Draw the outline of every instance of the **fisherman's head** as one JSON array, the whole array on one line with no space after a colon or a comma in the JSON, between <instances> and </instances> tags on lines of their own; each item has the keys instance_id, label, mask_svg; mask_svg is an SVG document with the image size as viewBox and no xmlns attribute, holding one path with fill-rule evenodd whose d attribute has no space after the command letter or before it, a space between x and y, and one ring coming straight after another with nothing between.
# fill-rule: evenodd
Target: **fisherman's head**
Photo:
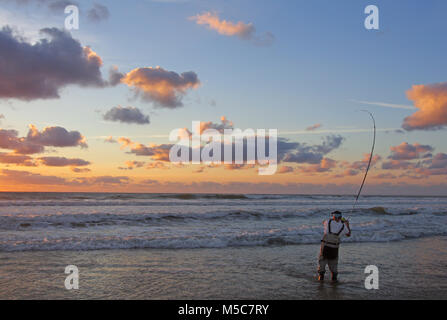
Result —
<instances>
[{"instance_id":1,"label":"fisherman's head","mask_svg":"<svg viewBox=\"0 0 447 320\"><path fill-rule=\"evenodd\" d=\"M342 219L342 213L339 211L335 211L331 213L332 218L338 222Z\"/></svg>"}]
</instances>

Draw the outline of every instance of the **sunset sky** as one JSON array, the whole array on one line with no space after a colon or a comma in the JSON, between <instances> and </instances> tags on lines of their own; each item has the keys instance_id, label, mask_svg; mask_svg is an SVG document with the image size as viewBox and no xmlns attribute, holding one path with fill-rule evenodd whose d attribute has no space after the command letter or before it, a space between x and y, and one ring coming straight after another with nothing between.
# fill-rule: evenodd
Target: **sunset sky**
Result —
<instances>
[{"instance_id":1,"label":"sunset sky","mask_svg":"<svg viewBox=\"0 0 447 320\"><path fill-rule=\"evenodd\" d=\"M374 114L377 126L376 152L364 192L371 194L447 195L447 82L446 1L258 1L134 0L126 1L0 0L0 191L206 192L247 193L355 193L363 177L372 143L372 122L365 109ZM170 164L167 154L171 143L167 137L174 128L191 128L192 121L201 121L203 128L279 129L278 170L274 175L260 176L256 166ZM66 4L78 5L80 12L79 30L64 30ZM380 11L380 30L366 30L364 7L376 4Z\"/></svg>"}]
</instances>

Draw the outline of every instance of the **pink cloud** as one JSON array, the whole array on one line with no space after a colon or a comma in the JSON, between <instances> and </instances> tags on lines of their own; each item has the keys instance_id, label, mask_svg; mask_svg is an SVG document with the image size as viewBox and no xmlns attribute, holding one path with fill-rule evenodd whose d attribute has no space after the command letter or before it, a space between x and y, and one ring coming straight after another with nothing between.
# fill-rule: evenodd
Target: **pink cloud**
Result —
<instances>
[{"instance_id":1,"label":"pink cloud","mask_svg":"<svg viewBox=\"0 0 447 320\"><path fill-rule=\"evenodd\" d=\"M402 127L407 130L433 130L440 129L447 126L447 82L441 83L427 85L414 85L407 93L408 98L414 102L415 107L420 109L410 116L405 118Z\"/></svg>"},{"instance_id":2,"label":"pink cloud","mask_svg":"<svg viewBox=\"0 0 447 320\"><path fill-rule=\"evenodd\" d=\"M392 153L389 158L395 160L409 160L418 159L422 157L428 157L432 155L427 153L434 151L433 147L426 145L422 145L418 143L413 144L409 144L406 142L404 142L399 145L390 147Z\"/></svg>"}]
</instances>

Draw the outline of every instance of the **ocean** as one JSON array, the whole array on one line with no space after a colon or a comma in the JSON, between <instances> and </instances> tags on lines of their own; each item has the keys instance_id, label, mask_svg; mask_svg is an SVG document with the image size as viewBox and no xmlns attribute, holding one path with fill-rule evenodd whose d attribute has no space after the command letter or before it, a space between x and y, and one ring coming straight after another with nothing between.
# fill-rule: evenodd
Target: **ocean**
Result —
<instances>
[{"instance_id":1,"label":"ocean","mask_svg":"<svg viewBox=\"0 0 447 320\"><path fill-rule=\"evenodd\" d=\"M447 268L447 197L363 196L352 211L354 196L319 195L172 194L84 193L7 193L0 193L0 298L129 298L160 299L189 298L197 299L220 298L232 299L241 298L375 298L447 298L447 278L441 274ZM343 239L340 266L341 284L336 291L321 292L321 287L314 281L317 255L322 234L322 222L335 210L341 210L351 223L352 237ZM389 288L383 287L374 296L363 287L364 269L368 264L378 265L387 270L382 282L394 283ZM71 293L63 287L65 265L75 264L80 267L81 279L86 279L77 293ZM104 282L112 286L106 291Z\"/></svg>"},{"instance_id":2,"label":"ocean","mask_svg":"<svg viewBox=\"0 0 447 320\"><path fill-rule=\"evenodd\" d=\"M194 248L216 248L248 246L295 245L321 242L322 222L335 210L340 210L352 222L353 235L344 242L384 242L443 235L447 235L447 197L393 197L373 196L363 197L352 212L353 196L287 195L198 194L137 194L91 193L0 193L0 251L129 249L134 248L156 248L171 249Z\"/></svg>"}]
</instances>

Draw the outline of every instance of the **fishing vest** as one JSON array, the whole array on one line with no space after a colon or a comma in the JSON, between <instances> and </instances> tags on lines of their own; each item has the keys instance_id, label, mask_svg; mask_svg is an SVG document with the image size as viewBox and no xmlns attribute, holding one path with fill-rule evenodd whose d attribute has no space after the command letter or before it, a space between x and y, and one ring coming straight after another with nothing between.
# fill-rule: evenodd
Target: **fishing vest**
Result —
<instances>
[{"instance_id":1,"label":"fishing vest","mask_svg":"<svg viewBox=\"0 0 447 320\"><path fill-rule=\"evenodd\" d=\"M328 229L326 234L324 234L323 239L320 241L326 246L332 248L339 248L340 240L340 235L341 233L344 229L344 223L341 228L337 233L333 233L331 229L331 222L333 221L332 219L328 221Z\"/></svg>"}]
</instances>

